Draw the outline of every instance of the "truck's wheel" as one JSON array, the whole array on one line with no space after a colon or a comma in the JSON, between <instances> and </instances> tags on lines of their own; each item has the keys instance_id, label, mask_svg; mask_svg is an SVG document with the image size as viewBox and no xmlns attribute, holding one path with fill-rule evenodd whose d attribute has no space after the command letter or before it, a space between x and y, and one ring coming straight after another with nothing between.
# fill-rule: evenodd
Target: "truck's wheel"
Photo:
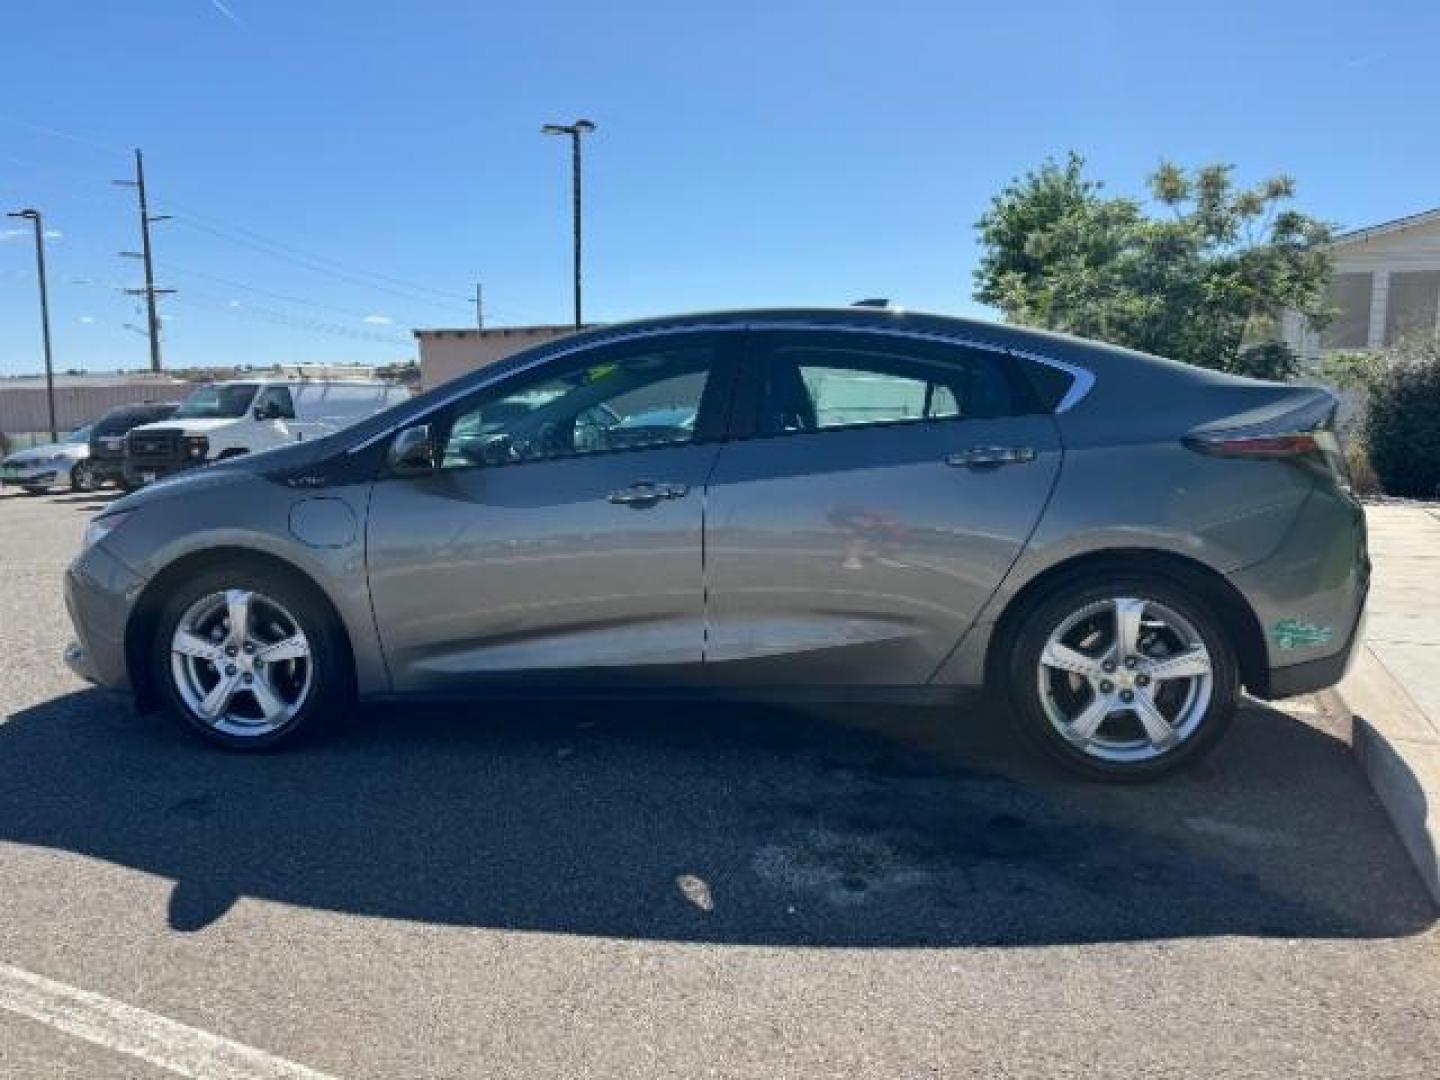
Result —
<instances>
[{"instance_id":1,"label":"truck's wheel","mask_svg":"<svg viewBox=\"0 0 1440 1080\"><path fill-rule=\"evenodd\" d=\"M88 461L80 460L70 470L70 486L72 491L78 493L95 491L99 485L94 468Z\"/></svg>"}]
</instances>

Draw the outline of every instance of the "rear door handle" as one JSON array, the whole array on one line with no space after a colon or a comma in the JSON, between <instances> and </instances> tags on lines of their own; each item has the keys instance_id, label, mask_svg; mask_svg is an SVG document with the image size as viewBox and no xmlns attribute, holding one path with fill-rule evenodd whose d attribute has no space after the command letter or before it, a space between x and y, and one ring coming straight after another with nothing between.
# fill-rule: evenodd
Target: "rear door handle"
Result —
<instances>
[{"instance_id":1,"label":"rear door handle","mask_svg":"<svg viewBox=\"0 0 1440 1080\"><path fill-rule=\"evenodd\" d=\"M644 508L655 505L662 500L684 498L690 490L687 485L642 480L634 483L626 488L611 492L608 497L608 501L613 504Z\"/></svg>"},{"instance_id":2,"label":"rear door handle","mask_svg":"<svg viewBox=\"0 0 1440 1080\"><path fill-rule=\"evenodd\" d=\"M1032 447L977 446L964 451L952 453L946 456L945 463L953 467L980 468L1023 463L1035 460L1037 451Z\"/></svg>"}]
</instances>

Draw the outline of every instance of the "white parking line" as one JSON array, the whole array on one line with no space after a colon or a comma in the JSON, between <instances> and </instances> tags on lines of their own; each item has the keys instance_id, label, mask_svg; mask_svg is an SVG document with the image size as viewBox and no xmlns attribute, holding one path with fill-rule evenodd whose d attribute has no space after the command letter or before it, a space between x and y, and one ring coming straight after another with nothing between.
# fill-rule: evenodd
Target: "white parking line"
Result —
<instances>
[{"instance_id":1,"label":"white parking line","mask_svg":"<svg viewBox=\"0 0 1440 1080\"><path fill-rule=\"evenodd\" d=\"M0 1007L101 1047L126 1054L194 1080L334 1080L327 1074L104 996L67 985L0 962Z\"/></svg>"}]
</instances>

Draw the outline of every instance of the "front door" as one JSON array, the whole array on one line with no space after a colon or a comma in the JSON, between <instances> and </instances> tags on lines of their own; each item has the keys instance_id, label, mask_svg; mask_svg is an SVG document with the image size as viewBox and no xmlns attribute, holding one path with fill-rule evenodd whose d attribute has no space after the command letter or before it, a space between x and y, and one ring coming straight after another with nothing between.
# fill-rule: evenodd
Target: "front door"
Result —
<instances>
[{"instance_id":1,"label":"front door","mask_svg":"<svg viewBox=\"0 0 1440 1080\"><path fill-rule=\"evenodd\" d=\"M710 622L706 664L714 681L735 684L923 684L932 677L1014 563L1039 518L1057 476L1061 455L1054 420L1039 407L1017 359L983 350L879 334L820 330L751 333L751 352L736 407L737 436L722 449L707 495L707 577Z\"/></svg>"},{"instance_id":2,"label":"front door","mask_svg":"<svg viewBox=\"0 0 1440 1080\"><path fill-rule=\"evenodd\" d=\"M677 333L589 349L553 360L472 394L430 421L445 448L442 466L427 476L381 478L374 487L368 520L367 557L375 619L397 692L457 692L516 677L551 685L596 685L683 677L701 662L704 638L702 559L704 492L726 420L740 334Z\"/></svg>"}]
</instances>

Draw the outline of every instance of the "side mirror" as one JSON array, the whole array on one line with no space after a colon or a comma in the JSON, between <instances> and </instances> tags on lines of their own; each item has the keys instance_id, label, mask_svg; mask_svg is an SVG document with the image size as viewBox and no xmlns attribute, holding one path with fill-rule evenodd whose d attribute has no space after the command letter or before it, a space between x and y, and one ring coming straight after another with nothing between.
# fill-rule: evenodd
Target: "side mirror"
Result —
<instances>
[{"instance_id":1,"label":"side mirror","mask_svg":"<svg viewBox=\"0 0 1440 1080\"><path fill-rule=\"evenodd\" d=\"M259 421L267 421L281 418L281 408L276 402L272 401L261 406L257 406L252 410L255 419Z\"/></svg>"},{"instance_id":2,"label":"side mirror","mask_svg":"<svg viewBox=\"0 0 1440 1080\"><path fill-rule=\"evenodd\" d=\"M438 459L437 449L432 440L429 425L419 425L402 430L393 440L388 455L388 467L393 474L411 476L427 474L436 470Z\"/></svg>"}]
</instances>

